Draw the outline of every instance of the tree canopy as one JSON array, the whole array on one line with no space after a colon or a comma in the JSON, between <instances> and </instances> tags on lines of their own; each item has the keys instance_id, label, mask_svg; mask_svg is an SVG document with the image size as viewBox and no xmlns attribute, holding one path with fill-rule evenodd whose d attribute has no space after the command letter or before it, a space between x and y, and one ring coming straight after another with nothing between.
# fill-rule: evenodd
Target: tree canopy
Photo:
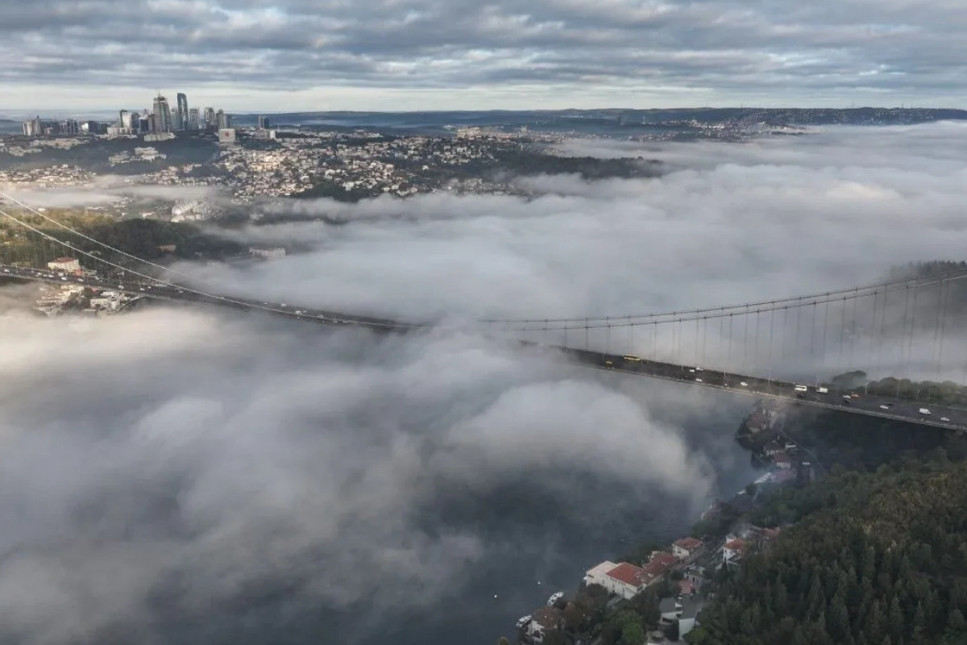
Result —
<instances>
[{"instance_id":1,"label":"tree canopy","mask_svg":"<svg viewBox=\"0 0 967 645\"><path fill-rule=\"evenodd\" d=\"M967 464L950 464L939 454L931 461L912 463L909 459L867 474L848 472L834 475L819 485L789 492L778 502L793 510L787 519L802 521L782 534L772 549L746 559L739 575L730 580L701 616L701 625L686 638L695 645L768 645L776 642L797 645L880 645L884 644L967 643L967 514Z\"/></svg>"}]
</instances>

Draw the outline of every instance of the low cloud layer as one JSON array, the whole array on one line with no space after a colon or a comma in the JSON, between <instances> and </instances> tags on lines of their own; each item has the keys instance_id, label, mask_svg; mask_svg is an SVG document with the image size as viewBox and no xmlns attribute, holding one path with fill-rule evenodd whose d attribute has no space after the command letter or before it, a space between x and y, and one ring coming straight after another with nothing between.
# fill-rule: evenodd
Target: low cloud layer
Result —
<instances>
[{"instance_id":1,"label":"low cloud layer","mask_svg":"<svg viewBox=\"0 0 967 645\"><path fill-rule=\"evenodd\" d=\"M159 310L99 321L30 320L14 313L0 319L0 376L3 380L0 473L0 512L8 520L0 533L0 636L23 643L173 642L177 623L217 625L247 603L259 608L280 593L290 611L337 609L365 602L365 612L392 615L432 605L460 586L468 571L511 546L459 523L430 519L447 490L482 500L514 481L529 490L562 504L575 498L569 478L587 476L639 490L659 490L687 505L701 500L712 480L702 455L690 455L674 426L653 419L645 405L552 361L518 354L473 337L379 338L356 332L320 333L317 328L222 318L209 313ZM256 643L274 633L268 624L251 628Z\"/></svg>"},{"instance_id":2,"label":"low cloud layer","mask_svg":"<svg viewBox=\"0 0 967 645\"><path fill-rule=\"evenodd\" d=\"M566 365L557 357L486 340L473 318L620 315L786 296L848 286L882 277L891 266L914 260L962 258L967 242L962 210L967 191L964 125L937 124L912 128L849 130L739 144L650 147L646 153L679 168L659 179L587 182L571 176L519 177L538 197L430 195L404 200L382 199L351 205L328 202L280 202L272 208L344 219L342 226L309 221L251 228L247 233L274 243L297 242L311 251L246 267L182 265L206 283L247 295L383 315L442 320L462 330L393 337L167 306L107 320L41 320L7 308L0 318L0 516L8 519L0 529L0 639L35 645L71 643L267 642L297 616L363 616L332 642L372 642L409 610L424 617L510 553L527 552L535 569L565 540L572 540L617 514L651 520L641 507L653 502L689 518L722 486L717 473L737 416L715 395L684 387L631 381ZM674 335L613 337L634 352L697 350L690 327ZM519 528L541 518L505 516L503 500L523 498L559 522L561 535ZM626 143L573 142L563 151L634 154ZM719 441L693 442L696 419L724 419ZM788 369L804 359L795 351L778 356ZM320 627L294 642L319 642ZM606 342L601 330L589 342Z\"/></svg>"},{"instance_id":3,"label":"low cloud layer","mask_svg":"<svg viewBox=\"0 0 967 645\"><path fill-rule=\"evenodd\" d=\"M7 86L29 89L12 97L18 108L85 106L106 109L119 100L146 102L156 84L237 109L399 109L509 107L547 107L767 103L785 102L843 105L857 100L873 103L950 103L963 94L964 12L958 0L932 0L915 4L900 0L866 0L846 4L825 0L807 5L774 3L613 0L594 4L572 1L369 0L318 2L281 0L268 5L241 0L211 2L134 0L121 6L102 0L86 1L82 7L62 0L39 1L26 12L13 0L4 0L0 78ZM110 84L112 97L100 89Z\"/></svg>"},{"instance_id":4,"label":"low cloud layer","mask_svg":"<svg viewBox=\"0 0 967 645\"><path fill-rule=\"evenodd\" d=\"M967 155L960 143L967 129L963 124L941 123L922 126L889 128L835 128L800 137L775 137L742 144L638 144L589 140L566 143L561 153L657 157L677 169L657 179L585 181L573 175L522 177L517 182L540 196L530 199L507 196L459 196L440 192L403 201L384 198L351 205L328 202L282 202L275 207L294 214L323 215L349 222L341 227L312 222L253 228L247 233L273 243L296 242L314 245L315 251L243 270L206 266L198 275L227 289L290 302L413 320L431 318L451 322L490 318L615 317L776 299L878 282L894 267L919 260L962 260L967 243L963 206L967 197ZM643 328L634 339L629 329L614 330L615 346L648 355L654 347L653 331ZM606 330L597 330L590 342L601 348ZM666 329L657 343L666 347L675 341ZM569 341L581 345L580 330Z\"/></svg>"},{"instance_id":5,"label":"low cloud layer","mask_svg":"<svg viewBox=\"0 0 967 645\"><path fill-rule=\"evenodd\" d=\"M112 175L101 175L93 178L88 186L80 187L49 187L39 188L17 183L0 183L0 191L13 199L8 199L0 196L0 204L16 205L15 200L22 202L33 208L59 208L100 207L116 204L127 199L177 201L186 200L202 200L217 201L225 196L218 188L205 186L177 186L149 185L132 183L132 178Z\"/></svg>"}]
</instances>

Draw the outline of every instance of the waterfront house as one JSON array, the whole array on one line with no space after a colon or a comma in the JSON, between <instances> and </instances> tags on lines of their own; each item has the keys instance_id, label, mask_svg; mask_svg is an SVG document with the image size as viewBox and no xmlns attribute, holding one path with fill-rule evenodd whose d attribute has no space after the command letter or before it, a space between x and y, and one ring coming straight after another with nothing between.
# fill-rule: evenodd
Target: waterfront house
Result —
<instances>
[{"instance_id":1,"label":"waterfront house","mask_svg":"<svg viewBox=\"0 0 967 645\"><path fill-rule=\"evenodd\" d=\"M632 598L648 585L651 578L645 570L629 563L615 563L606 561L587 571L584 580L586 585L598 585L604 588L610 593L626 599Z\"/></svg>"},{"instance_id":2,"label":"waterfront house","mask_svg":"<svg viewBox=\"0 0 967 645\"><path fill-rule=\"evenodd\" d=\"M678 559L672 553L664 552L654 552L648 563L643 567L648 577L647 586L657 582L673 567L678 563Z\"/></svg>"},{"instance_id":3,"label":"waterfront house","mask_svg":"<svg viewBox=\"0 0 967 645\"><path fill-rule=\"evenodd\" d=\"M693 558L699 553L703 546L702 541L692 537L684 537L675 541L672 546L672 552L674 556L680 560L687 560Z\"/></svg>"}]
</instances>

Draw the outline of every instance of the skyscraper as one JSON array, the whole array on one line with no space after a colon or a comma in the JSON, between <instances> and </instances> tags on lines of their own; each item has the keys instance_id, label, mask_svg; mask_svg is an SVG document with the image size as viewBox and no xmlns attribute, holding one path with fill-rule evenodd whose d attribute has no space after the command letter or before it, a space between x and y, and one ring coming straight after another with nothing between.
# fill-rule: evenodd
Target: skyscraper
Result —
<instances>
[{"instance_id":1,"label":"skyscraper","mask_svg":"<svg viewBox=\"0 0 967 645\"><path fill-rule=\"evenodd\" d=\"M125 129L129 128L129 114L128 110L122 109L119 112L119 126L121 129Z\"/></svg>"},{"instance_id":2,"label":"skyscraper","mask_svg":"<svg viewBox=\"0 0 967 645\"><path fill-rule=\"evenodd\" d=\"M258 129L261 130L267 129L270 127L269 120L266 116L258 116Z\"/></svg>"},{"instance_id":3,"label":"skyscraper","mask_svg":"<svg viewBox=\"0 0 967 645\"><path fill-rule=\"evenodd\" d=\"M215 113L214 109L210 107L206 107L204 111L204 125L206 128L211 127L215 127L216 124L215 119Z\"/></svg>"},{"instance_id":4,"label":"skyscraper","mask_svg":"<svg viewBox=\"0 0 967 645\"><path fill-rule=\"evenodd\" d=\"M43 125L39 115L35 119L23 122L23 134L26 136L39 136L43 135Z\"/></svg>"},{"instance_id":5,"label":"skyscraper","mask_svg":"<svg viewBox=\"0 0 967 645\"><path fill-rule=\"evenodd\" d=\"M216 114L216 124L218 129L225 129L230 127L230 117L221 109L219 109Z\"/></svg>"},{"instance_id":6,"label":"skyscraper","mask_svg":"<svg viewBox=\"0 0 967 645\"><path fill-rule=\"evenodd\" d=\"M186 94L182 93L178 93L176 98L177 100L177 130L184 130L188 129L188 120L189 114Z\"/></svg>"},{"instance_id":7,"label":"skyscraper","mask_svg":"<svg viewBox=\"0 0 967 645\"><path fill-rule=\"evenodd\" d=\"M154 122L154 132L172 132L172 125L171 114L167 99L159 94L154 100L153 111L155 119Z\"/></svg>"},{"instance_id":8,"label":"skyscraper","mask_svg":"<svg viewBox=\"0 0 967 645\"><path fill-rule=\"evenodd\" d=\"M189 109L188 124L187 128L191 130L195 130L199 129L199 125L200 115L198 107Z\"/></svg>"}]
</instances>

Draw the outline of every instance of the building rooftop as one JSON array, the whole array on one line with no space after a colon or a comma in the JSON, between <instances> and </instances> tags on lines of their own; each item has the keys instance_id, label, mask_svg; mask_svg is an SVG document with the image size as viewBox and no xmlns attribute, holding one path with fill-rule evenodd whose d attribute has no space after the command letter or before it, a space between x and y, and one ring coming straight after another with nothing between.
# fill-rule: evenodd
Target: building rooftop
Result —
<instances>
[{"instance_id":1,"label":"building rooftop","mask_svg":"<svg viewBox=\"0 0 967 645\"><path fill-rule=\"evenodd\" d=\"M670 568L679 562L676 557L669 553L659 553L654 555L644 568L645 572L652 578L658 577L664 574Z\"/></svg>"},{"instance_id":2,"label":"building rooftop","mask_svg":"<svg viewBox=\"0 0 967 645\"><path fill-rule=\"evenodd\" d=\"M586 572L587 576L601 575L605 575L617 566L617 564L613 562L609 561L604 561Z\"/></svg>"},{"instance_id":3,"label":"building rooftop","mask_svg":"<svg viewBox=\"0 0 967 645\"><path fill-rule=\"evenodd\" d=\"M619 564L609 571L607 575L617 580L636 587L641 586L647 583L651 576L643 569L632 564L623 562Z\"/></svg>"},{"instance_id":4,"label":"building rooftop","mask_svg":"<svg viewBox=\"0 0 967 645\"><path fill-rule=\"evenodd\" d=\"M674 545L687 550L694 550L699 548L703 546L703 542L701 540L691 537L684 537L675 541Z\"/></svg>"},{"instance_id":5,"label":"building rooftop","mask_svg":"<svg viewBox=\"0 0 967 645\"><path fill-rule=\"evenodd\" d=\"M663 614L676 612L681 608L676 598L670 597L660 599L659 604L659 611Z\"/></svg>"},{"instance_id":6,"label":"building rooftop","mask_svg":"<svg viewBox=\"0 0 967 645\"><path fill-rule=\"evenodd\" d=\"M734 539L725 543L725 548L735 551L743 551L745 548L745 541L741 539Z\"/></svg>"}]
</instances>

